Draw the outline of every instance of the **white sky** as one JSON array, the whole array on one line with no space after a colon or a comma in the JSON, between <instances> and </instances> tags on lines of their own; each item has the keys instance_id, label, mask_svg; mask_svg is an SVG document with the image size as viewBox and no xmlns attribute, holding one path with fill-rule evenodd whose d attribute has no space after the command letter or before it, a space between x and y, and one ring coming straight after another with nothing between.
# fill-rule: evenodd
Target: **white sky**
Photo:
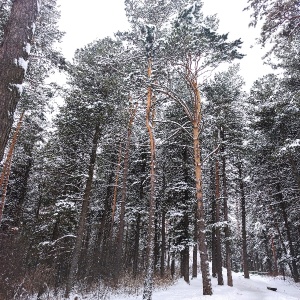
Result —
<instances>
[{"instance_id":1,"label":"white sky","mask_svg":"<svg viewBox=\"0 0 300 300\"><path fill-rule=\"evenodd\" d=\"M124 0L86 0L82 1L68 0L57 0L61 10L60 30L67 32L61 44L62 51L68 60L71 60L76 49L80 48L96 39L108 36L112 36L115 31L128 29L128 27L124 10ZM247 0L203 0L204 4L204 15L217 14L220 21L219 32L224 33L229 32L229 40L241 38L244 44L241 52L248 55L240 61L241 67L241 74L244 78L246 83L246 90L249 90L254 80L271 71L270 67L263 65L261 58L267 50L261 49L260 45L256 45L255 39L259 37L259 29L249 28L250 16L250 12L243 12L243 8L247 6Z\"/></svg>"}]
</instances>

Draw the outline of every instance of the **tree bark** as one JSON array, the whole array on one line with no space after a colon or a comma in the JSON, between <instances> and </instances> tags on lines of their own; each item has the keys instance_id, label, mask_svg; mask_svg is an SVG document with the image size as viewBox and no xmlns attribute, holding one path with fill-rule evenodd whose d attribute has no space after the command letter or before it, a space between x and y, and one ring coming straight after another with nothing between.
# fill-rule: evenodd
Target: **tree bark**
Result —
<instances>
[{"instance_id":1,"label":"tree bark","mask_svg":"<svg viewBox=\"0 0 300 300\"><path fill-rule=\"evenodd\" d=\"M29 56L29 50L33 40L36 21L41 3L41 0L14 0L12 6L10 16L5 30L2 44L0 48L0 161L3 159L4 151L8 141L13 122L15 109L21 95L21 88L26 72Z\"/></svg>"},{"instance_id":2,"label":"tree bark","mask_svg":"<svg viewBox=\"0 0 300 300\"><path fill-rule=\"evenodd\" d=\"M222 127L220 131L220 136L222 144L221 148L222 168L223 197L224 213L224 217L225 225L224 229L225 237L226 262L227 276L227 285L229 286L233 286L232 270L231 263L231 257L230 236L230 230L228 222L229 222L228 213L228 201L227 184L226 167L225 146L224 147L225 137L224 130Z\"/></svg>"},{"instance_id":3,"label":"tree bark","mask_svg":"<svg viewBox=\"0 0 300 300\"><path fill-rule=\"evenodd\" d=\"M125 153L124 162L123 175L122 190L121 203L119 221L119 228L117 236L116 251L116 271L117 271L115 275L119 274L120 269L121 267L122 255L123 241L125 222L125 213L127 193L127 183L129 164L129 156L131 139L132 129L133 124L137 109L137 104L136 106L131 108L131 113L127 129L127 135Z\"/></svg>"},{"instance_id":4,"label":"tree bark","mask_svg":"<svg viewBox=\"0 0 300 300\"><path fill-rule=\"evenodd\" d=\"M299 282L299 275L296 262L297 259L295 254L295 250L293 245L292 236L291 238L290 224L288 220L288 218L286 210L286 204L283 198L279 182L276 186L277 190L278 200L280 204L282 214L286 230L287 235L287 239L290 250L290 253L292 260L293 278L295 282Z\"/></svg>"},{"instance_id":5,"label":"tree bark","mask_svg":"<svg viewBox=\"0 0 300 300\"><path fill-rule=\"evenodd\" d=\"M193 240L194 244L193 249L193 256L192 273L192 278L197 278L198 269L197 266L197 240L198 236L197 231L198 233L197 226L197 214L195 210L194 212L194 225Z\"/></svg>"},{"instance_id":6,"label":"tree bark","mask_svg":"<svg viewBox=\"0 0 300 300\"><path fill-rule=\"evenodd\" d=\"M149 207L148 235L146 254L147 263L146 268L146 274L144 283L143 300L151 300L152 298L153 283L154 263L154 247L155 231L154 224L156 203L155 194L155 177L156 151L154 134L153 130L154 122L153 118L154 114L153 101L152 88L149 84L147 95L146 121L146 126L148 131L150 143L150 153L151 157L150 162L150 184ZM148 77L150 80L152 72L152 61L150 57L148 64Z\"/></svg>"},{"instance_id":7,"label":"tree bark","mask_svg":"<svg viewBox=\"0 0 300 300\"><path fill-rule=\"evenodd\" d=\"M77 233L75 244L72 256L71 264L65 292L65 297L68 298L73 285L74 278L76 274L77 270L78 262L82 244L83 242L86 224L86 220L88 212L89 203L92 187L93 178L94 170L96 159L96 154L100 133L100 125L101 124L97 123L94 134L90 159L88 172L88 176L84 193L82 203L81 213Z\"/></svg>"},{"instance_id":8,"label":"tree bark","mask_svg":"<svg viewBox=\"0 0 300 300\"><path fill-rule=\"evenodd\" d=\"M242 239L243 259L243 264L244 278L250 279L249 272L248 261L247 244L246 225L246 208L245 197L244 184L242 176L242 167L241 163L238 163L239 181L240 190L241 196L241 204L242 224Z\"/></svg>"},{"instance_id":9,"label":"tree bark","mask_svg":"<svg viewBox=\"0 0 300 300\"><path fill-rule=\"evenodd\" d=\"M13 154L14 150L19 134L21 128L22 122L24 115L24 111L21 115L14 134L12 140L11 145L8 152L1 175L0 180L0 190L1 194L0 211L0 222L1 224L5 203L7 189L10 173L12 161Z\"/></svg>"},{"instance_id":10,"label":"tree bark","mask_svg":"<svg viewBox=\"0 0 300 300\"><path fill-rule=\"evenodd\" d=\"M221 242L220 221L220 180L219 167L219 163L218 158L216 158L215 165L215 198L216 202L215 209L215 217L216 225L215 223L216 231L216 268L218 279L218 285L224 285L224 283L222 271L222 259Z\"/></svg>"},{"instance_id":11,"label":"tree bark","mask_svg":"<svg viewBox=\"0 0 300 300\"><path fill-rule=\"evenodd\" d=\"M211 282L209 274L209 268L207 246L205 233L206 231L205 217L204 208L203 198L202 175L201 157L200 150L201 148L199 138L200 134L201 112L201 99L199 90L197 82L194 80L192 80L192 84L195 98L194 119L192 123L193 127L193 140L194 158L195 172L196 190L197 212L197 224L198 232L199 248L201 263L201 267L203 287L203 295L212 295L212 291Z\"/></svg>"}]
</instances>

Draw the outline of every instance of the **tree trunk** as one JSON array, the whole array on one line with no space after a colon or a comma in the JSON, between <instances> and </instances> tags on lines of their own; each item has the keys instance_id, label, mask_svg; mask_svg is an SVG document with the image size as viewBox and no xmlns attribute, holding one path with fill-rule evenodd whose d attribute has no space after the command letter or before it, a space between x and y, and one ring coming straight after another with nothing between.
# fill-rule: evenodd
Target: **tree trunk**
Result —
<instances>
[{"instance_id":1,"label":"tree trunk","mask_svg":"<svg viewBox=\"0 0 300 300\"><path fill-rule=\"evenodd\" d=\"M230 236L230 230L228 222L229 222L228 213L228 201L227 184L226 167L225 146L224 147L225 137L224 130L225 129L221 128L220 133L220 135L222 143L221 149L222 165L222 172L223 192L223 196L224 214L225 228L224 226L225 240L226 259L227 279L227 285L229 286L233 286L232 270L231 263L231 257Z\"/></svg>"},{"instance_id":2,"label":"tree trunk","mask_svg":"<svg viewBox=\"0 0 300 300\"><path fill-rule=\"evenodd\" d=\"M120 172L121 162L122 152L122 148L121 141L119 145L118 161L116 171L115 183L114 188L113 194L112 209L111 226L111 235L112 237L114 221L116 209L118 192L118 183Z\"/></svg>"},{"instance_id":3,"label":"tree trunk","mask_svg":"<svg viewBox=\"0 0 300 300\"><path fill-rule=\"evenodd\" d=\"M242 224L242 239L243 259L243 264L244 278L250 279L249 273L248 262L247 244L246 225L246 206L245 199L244 184L242 174L242 167L241 163L238 163L239 181L240 190L241 196L241 204Z\"/></svg>"},{"instance_id":4,"label":"tree trunk","mask_svg":"<svg viewBox=\"0 0 300 300\"><path fill-rule=\"evenodd\" d=\"M283 198L279 182L276 187L277 189L278 200L280 204L282 214L286 230L287 236L287 241L290 249L290 253L292 260L293 278L295 282L299 282L299 274L298 272L296 260L297 260L295 253L295 249L294 248L290 230L290 223L289 223L287 214L286 209L286 204Z\"/></svg>"},{"instance_id":5,"label":"tree trunk","mask_svg":"<svg viewBox=\"0 0 300 300\"><path fill-rule=\"evenodd\" d=\"M202 168L201 164L200 143L199 138L200 134L201 112L201 99L197 83L194 79L192 82L195 98L194 118L193 123L193 143L194 155L195 173L196 189L197 211L198 230L199 248L201 263L202 278L203 286L203 295L212 295L212 291L211 282L209 274L209 268L207 246L205 233L206 231L205 217L204 208L203 198L202 177Z\"/></svg>"},{"instance_id":6,"label":"tree trunk","mask_svg":"<svg viewBox=\"0 0 300 300\"><path fill-rule=\"evenodd\" d=\"M224 283L222 271L222 258L221 243L220 220L220 180L219 167L219 163L218 158L216 158L215 165L215 193L216 205L215 214L216 212L215 218L216 224L215 222L216 232L216 268L218 279L218 285L224 285Z\"/></svg>"},{"instance_id":7,"label":"tree trunk","mask_svg":"<svg viewBox=\"0 0 300 300\"><path fill-rule=\"evenodd\" d=\"M0 127L0 161L3 159L4 151L8 141L13 122L15 109L21 95L21 86L25 76L29 57L30 45L33 39L36 21L41 3L41 0L14 0L12 6L10 16L5 30L2 44L0 47Z\"/></svg>"},{"instance_id":8,"label":"tree trunk","mask_svg":"<svg viewBox=\"0 0 300 300\"><path fill-rule=\"evenodd\" d=\"M19 134L21 128L22 122L24 115L24 111L21 115L14 134L12 140L11 145L8 152L1 175L0 180L0 190L1 194L0 211L0 222L1 224L5 203L7 189L10 173L12 161L13 154L14 150Z\"/></svg>"},{"instance_id":9,"label":"tree trunk","mask_svg":"<svg viewBox=\"0 0 300 300\"><path fill-rule=\"evenodd\" d=\"M288 157L291 167L293 174L295 178L295 180L298 186L299 192L300 190L300 176L298 170L297 165L291 153L288 153Z\"/></svg>"},{"instance_id":10,"label":"tree trunk","mask_svg":"<svg viewBox=\"0 0 300 300\"><path fill-rule=\"evenodd\" d=\"M162 209L161 232L161 240L162 238L161 245L161 251L160 268L160 272L161 278L163 278L165 274L165 264L166 246L166 236L165 232L166 228L165 226L166 218L166 212L164 206Z\"/></svg>"},{"instance_id":11,"label":"tree trunk","mask_svg":"<svg viewBox=\"0 0 300 300\"><path fill-rule=\"evenodd\" d=\"M88 176L84 193L83 198L81 212L74 249L73 251L70 269L65 292L65 297L68 298L73 285L74 278L76 274L77 270L78 262L85 231L86 220L88 212L89 203L92 186L94 170L96 159L96 154L97 148L100 132L100 125L101 124L97 123L94 134L90 159L88 172Z\"/></svg>"},{"instance_id":12,"label":"tree trunk","mask_svg":"<svg viewBox=\"0 0 300 300\"><path fill-rule=\"evenodd\" d=\"M134 247L133 264L133 276L135 279L138 274L138 267L139 253L139 249L140 231L140 222L141 218L140 213L137 213L137 217L135 234L134 243Z\"/></svg>"},{"instance_id":13,"label":"tree trunk","mask_svg":"<svg viewBox=\"0 0 300 300\"><path fill-rule=\"evenodd\" d=\"M131 138L132 128L137 109L137 105L136 104L135 108L131 107L131 114L128 125L127 130L127 135L125 152L124 163L123 175L122 190L121 203L119 221L119 228L117 236L116 247L116 256L115 254L116 262L116 272L115 276L120 273L119 272L121 267L122 257L123 241L125 221L125 213L127 193L127 183L129 164L129 157Z\"/></svg>"},{"instance_id":14,"label":"tree trunk","mask_svg":"<svg viewBox=\"0 0 300 300\"><path fill-rule=\"evenodd\" d=\"M146 120L146 126L148 131L150 143L150 153L151 157L150 164L150 184L149 207L148 235L148 238L146 252L146 258L147 262L146 269L146 274L144 283L143 300L151 300L152 298L153 283L154 263L154 244L155 232L154 223L156 203L155 194L155 172L156 154L155 141L153 129L154 123L153 117L154 115L154 111L152 98L153 98L152 92L152 88L150 85L148 88L147 97ZM149 59L148 70L148 78L151 79L152 69L152 61L153 60Z\"/></svg>"},{"instance_id":15,"label":"tree trunk","mask_svg":"<svg viewBox=\"0 0 300 300\"><path fill-rule=\"evenodd\" d=\"M197 231L198 233L197 226L197 214L195 211L194 222L194 229L193 240L194 244L193 249L193 257L192 274L192 278L197 278L198 269L197 268L197 240L198 236Z\"/></svg>"}]
</instances>

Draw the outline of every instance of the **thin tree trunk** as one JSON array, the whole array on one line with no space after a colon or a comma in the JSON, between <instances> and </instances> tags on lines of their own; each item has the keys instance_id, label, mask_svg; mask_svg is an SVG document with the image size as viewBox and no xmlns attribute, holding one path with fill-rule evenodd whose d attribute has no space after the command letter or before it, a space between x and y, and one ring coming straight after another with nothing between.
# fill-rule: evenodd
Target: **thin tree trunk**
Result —
<instances>
[{"instance_id":1,"label":"thin tree trunk","mask_svg":"<svg viewBox=\"0 0 300 300\"><path fill-rule=\"evenodd\" d=\"M293 174L295 178L295 180L298 186L299 191L300 193L300 177L297 167L296 163L291 153L288 153L288 157L291 167Z\"/></svg>"},{"instance_id":2,"label":"thin tree trunk","mask_svg":"<svg viewBox=\"0 0 300 300\"><path fill-rule=\"evenodd\" d=\"M215 219L216 221L215 227L216 227L216 267L218 278L218 285L224 285L224 283L222 271L222 258L221 243L221 239L220 224L219 226L220 220L220 180L219 167L219 163L218 158L216 158L215 165L215 189L216 207L215 211L216 215Z\"/></svg>"},{"instance_id":3,"label":"thin tree trunk","mask_svg":"<svg viewBox=\"0 0 300 300\"><path fill-rule=\"evenodd\" d=\"M114 188L113 194L112 209L111 226L111 236L112 236L114 221L116 209L117 200L118 190L118 183L120 172L121 163L122 151L122 143L120 142L119 146L118 161L116 171L115 183Z\"/></svg>"},{"instance_id":4,"label":"thin tree trunk","mask_svg":"<svg viewBox=\"0 0 300 300\"><path fill-rule=\"evenodd\" d=\"M2 45L0 45L0 130L0 161L2 160L13 122L15 109L21 95L21 88L26 72L29 56L30 45L32 42L34 34L35 24L41 3L40 0L17 0L13 1L10 15L4 34Z\"/></svg>"},{"instance_id":5,"label":"thin tree trunk","mask_svg":"<svg viewBox=\"0 0 300 300\"><path fill-rule=\"evenodd\" d=\"M11 167L13 154L14 150L19 134L21 128L22 122L24 115L24 111L21 115L12 139L11 145L8 152L1 175L0 180L0 192L2 192L1 196L0 211L0 222L1 224L5 203L6 195L9 179Z\"/></svg>"},{"instance_id":6,"label":"thin tree trunk","mask_svg":"<svg viewBox=\"0 0 300 300\"><path fill-rule=\"evenodd\" d=\"M291 258L292 258L293 278L295 282L299 282L299 275L296 262L297 258L296 257L290 230L290 225L286 211L286 204L283 198L279 182L277 185L277 192L278 198L280 205L283 218L286 230L287 236L287 241L289 245Z\"/></svg>"},{"instance_id":7,"label":"thin tree trunk","mask_svg":"<svg viewBox=\"0 0 300 300\"><path fill-rule=\"evenodd\" d=\"M94 170L96 159L96 154L97 148L100 132L100 125L101 124L97 123L94 134L91 153L88 172L88 176L84 193L82 203L81 213L77 233L75 244L72 256L71 264L65 292L65 298L69 298L70 291L71 291L77 270L78 262L85 231L86 221L87 216L88 212L89 202L91 193L93 178Z\"/></svg>"},{"instance_id":8,"label":"thin tree trunk","mask_svg":"<svg viewBox=\"0 0 300 300\"><path fill-rule=\"evenodd\" d=\"M192 274L192 278L197 278L198 269L197 266L197 240L198 236L197 231L198 233L197 226L197 215L195 211L194 222L194 231L193 235L194 241L193 239L194 244L193 249L193 257Z\"/></svg>"},{"instance_id":9,"label":"thin tree trunk","mask_svg":"<svg viewBox=\"0 0 300 300\"><path fill-rule=\"evenodd\" d=\"M165 274L165 264L166 246L166 235L165 233L166 229L165 225L166 219L166 212L164 206L162 209L161 232L161 240L162 238L161 245L161 251L160 268L160 274L161 278L163 278Z\"/></svg>"},{"instance_id":10,"label":"thin tree trunk","mask_svg":"<svg viewBox=\"0 0 300 300\"><path fill-rule=\"evenodd\" d=\"M146 274L144 283L143 300L151 300L152 298L153 283L154 263L154 244L155 232L154 223L156 203L155 194L155 174L156 154L155 141L153 129L154 124L153 115L153 109L152 105L153 103L152 99L153 97L152 92L152 88L149 84L147 95L146 121L146 126L148 131L150 143L150 152L151 156L150 165L150 184L149 207L148 235L146 254L147 265L146 268ZM152 61L153 60L149 59L148 70L148 78L151 79L152 69Z\"/></svg>"},{"instance_id":11,"label":"thin tree trunk","mask_svg":"<svg viewBox=\"0 0 300 300\"><path fill-rule=\"evenodd\" d=\"M271 239L272 251L274 262L274 274L272 275L277 276L278 274L278 268L277 261L276 248L274 242L274 238L272 237Z\"/></svg>"},{"instance_id":12,"label":"thin tree trunk","mask_svg":"<svg viewBox=\"0 0 300 300\"><path fill-rule=\"evenodd\" d=\"M138 268L139 250L140 230L140 222L141 218L140 213L137 213L137 217L135 234L134 243L134 247L133 264L133 276L135 279L138 274Z\"/></svg>"},{"instance_id":13,"label":"thin tree trunk","mask_svg":"<svg viewBox=\"0 0 300 300\"><path fill-rule=\"evenodd\" d=\"M120 273L122 258L123 241L125 222L125 213L127 193L127 183L129 164L129 157L131 138L133 122L137 111L137 103L136 106L131 108L131 113L127 129L127 135L125 152L124 163L123 175L122 190L121 205L120 209L119 224L119 228L117 236L116 247L116 256L115 254L116 262L116 275Z\"/></svg>"},{"instance_id":14,"label":"thin tree trunk","mask_svg":"<svg viewBox=\"0 0 300 300\"><path fill-rule=\"evenodd\" d=\"M225 146L224 147L225 137L224 130L225 129L221 128L220 133L220 135L222 143L221 149L222 165L222 172L223 194L224 216L225 225L224 229L225 237L226 262L227 276L227 285L229 286L233 286L232 270L231 261L230 233L228 213L228 201L227 184L226 167Z\"/></svg>"},{"instance_id":15,"label":"thin tree trunk","mask_svg":"<svg viewBox=\"0 0 300 300\"><path fill-rule=\"evenodd\" d=\"M242 224L242 239L243 259L243 264L244 278L250 279L249 273L248 262L247 244L246 225L246 206L245 199L244 184L242 174L242 166L240 162L238 165L239 179L239 181L241 197L241 204Z\"/></svg>"}]
</instances>

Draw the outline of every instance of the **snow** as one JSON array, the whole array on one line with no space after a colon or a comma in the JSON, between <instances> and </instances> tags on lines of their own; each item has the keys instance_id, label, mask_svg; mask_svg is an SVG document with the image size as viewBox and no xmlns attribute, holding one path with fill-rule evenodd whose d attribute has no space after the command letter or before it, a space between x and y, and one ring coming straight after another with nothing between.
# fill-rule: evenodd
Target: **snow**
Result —
<instances>
[{"instance_id":1,"label":"snow","mask_svg":"<svg viewBox=\"0 0 300 300\"><path fill-rule=\"evenodd\" d=\"M203 300L207 299L214 300L300 300L300 284L293 283L291 279L284 281L282 277L273 277L250 274L250 279L246 279L243 277L243 273L233 273L233 287L226 286L226 269L223 269L223 276L225 280L225 286L218 286L216 277L211 279L213 294L212 296L202 296L202 281L201 274L198 274L198 277L190 280L190 284L187 284L183 279L179 279L174 285L164 288L157 288L153 293L152 300ZM142 290L140 289L138 295L111 294L108 290L104 291L106 300L142 300ZM79 293L77 293L78 299L94 300L99 299L99 294L92 294L83 296ZM267 289L267 287L273 287L278 288L276 292Z\"/></svg>"},{"instance_id":2,"label":"snow","mask_svg":"<svg viewBox=\"0 0 300 300\"><path fill-rule=\"evenodd\" d=\"M14 64L19 67L23 69L24 69L25 74L26 74L28 66L28 60L24 60L24 58L22 57L17 58L19 59L14 59Z\"/></svg>"},{"instance_id":3,"label":"snow","mask_svg":"<svg viewBox=\"0 0 300 300\"><path fill-rule=\"evenodd\" d=\"M15 87L17 90L20 96L22 95L23 91L23 84L12 84L9 86Z\"/></svg>"},{"instance_id":4,"label":"snow","mask_svg":"<svg viewBox=\"0 0 300 300\"><path fill-rule=\"evenodd\" d=\"M24 50L29 56L31 49L31 44L30 43L26 43L25 48L24 46Z\"/></svg>"}]
</instances>

